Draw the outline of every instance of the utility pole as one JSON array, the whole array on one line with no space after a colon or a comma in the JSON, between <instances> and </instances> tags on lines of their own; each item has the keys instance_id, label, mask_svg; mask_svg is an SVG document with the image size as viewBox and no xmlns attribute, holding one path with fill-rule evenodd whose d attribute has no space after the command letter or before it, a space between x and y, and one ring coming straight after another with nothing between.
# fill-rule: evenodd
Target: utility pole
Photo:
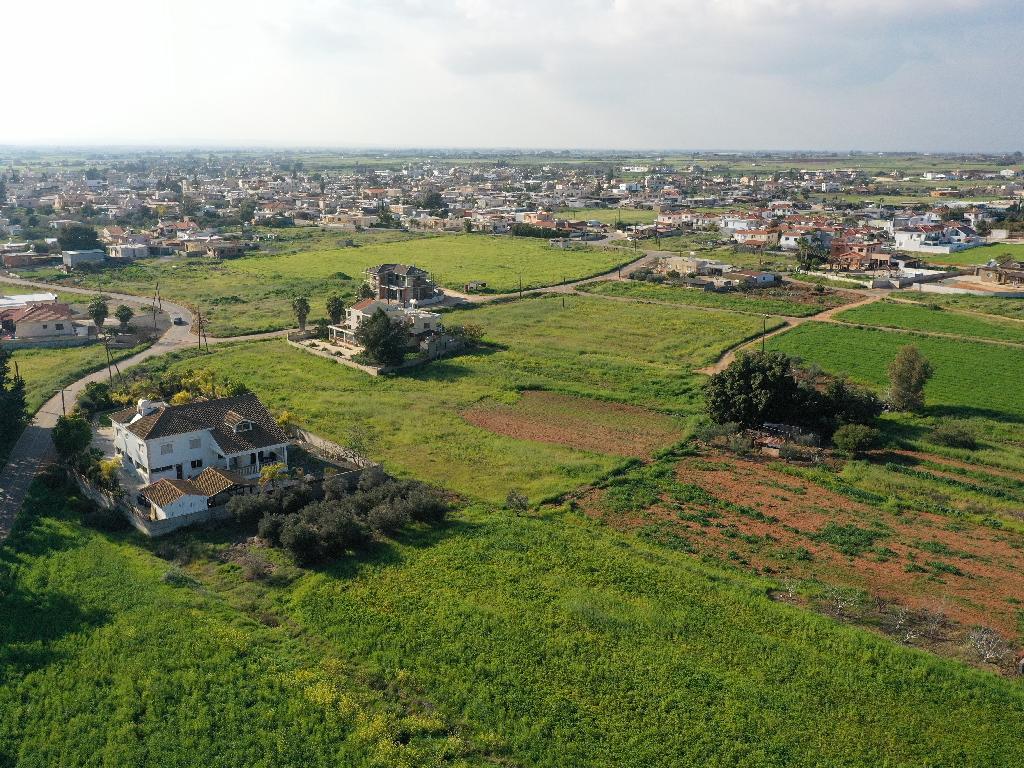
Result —
<instances>
[{"instance_id":1,"label":"utility pole","mask_svg":"<svg viewBox=\"0 0 1024 768\"><path fill-rule=\"evenodd\" d=\"M197 327L198 347L200 354L202 351L202 334L203 322L201 310L197 306Z\"/></svg>"},{"instance_id":2,"label":"utility pole","mask_svg":"<svg viewBox=\"0 0 1024 768\"><path fill-rule=\"evenodd\" d=\"M62 414L66 417L66 409L64 393L64 387L59 390L61 396L62 410Z\"/></svg>"}]
</instances>

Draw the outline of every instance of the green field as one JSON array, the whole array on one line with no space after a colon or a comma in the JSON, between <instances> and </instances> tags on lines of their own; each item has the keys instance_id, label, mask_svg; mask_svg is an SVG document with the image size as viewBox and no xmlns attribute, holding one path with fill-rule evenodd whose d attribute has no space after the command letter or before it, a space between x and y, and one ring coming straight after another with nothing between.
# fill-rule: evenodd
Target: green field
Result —
<instances>
[{"instance_id":1,"label":"green field","mask_svg":"<svg viewBox=\"0 0 1024 768\"><path fill-rule=\"evenodd\" d=\"M637 280L610 280L581 285L578 290L594 294L684 305L718 308L751 313L804 317L857 300L858 296L828 291L819 294L790 291L783 289L762 289L755 291L722 293L705 291L678 286L651 283ZM806 296L806 301L794 301L786 298L787 293Z\"/></svg>"},{"instance_id":2,"label":"green field","mask_svg":"<svg viewBox=\"0 0 1024 768\"><path fill-rule=\"evenodd\" d=\"M882 301L869 304L839 313L834 319L853 324L861 324L937 333L953 334L960 336L1024 343L1024 323L1012 320L1000 320L938 308L890 301Z\"/></svg>"},{"instance_id":3,"label":"green field","mask_svg":"<svg viewBox=\"0 0 1024 768\"><path fill-rule=\"evenodd\" d=\"M13 350L12 358L26 382L26 399L29 412L33 413L61 387L70 384L85 375L106 366L106 353L102 344L91 344L86 346L57 349L39 348ZM145 347L139 346L128 350L111 351L117 361L131 356Z\"/></svg>"},{"instance_id":4,"label":"green field","mask_svg":"<svg viewBox=\"0 0 1024 768\"><path fill-rule=\"evenodd\" d=\"M459 414L467 408L485 401L514 402L522 390L549 390L578 396L629 403L684 416L698 408L701 378L690 371L714 360L726 348L761 331L761 319L732 313L717 313L710 319L703 311L651 305L627 305L594 297L568 296L548 296L460 311L446 315L446 323L474 323L483 327L489 346L478 352L439 361L399 376L374 378L274 340L219 347L213 355L177 357L173 368L205 366L248 384L270 407L289 410L297 421L312 430L346 445L353 430L369 430L376 438L369 452L395 472L437 482L476 499L503 500L510 487L521 487L532 500L556 495L588 482L621 463L620 457L498 435L466 423Z\"/></svg>"},{"instance_id":5,"label":"green field","mask_svg":"<svg viewBox=\"0 0 1024 768\"><path fill-rule=\"evenodd\" d=\"M10 374L14 374L16 361L18 373L26 380L26 405L30 415L35 413L57 390L106 365L106 354L102 345L92 344L87 346L58 349L37 348L13 350ZM0 435L0 468L6 461L8 453L20 435ZM116 360L121 360L142 350L145 346L139 346L129 350L120 350L112 353Z\"/></svg>"},{"instance_id":6,"label":"green field","mask_svg":"<svg viewBox=\"0 0 1024 768\"><path fill-rule=\"evenodd\" d=\"M1015 421L1024 420L1018 384L1020 373L1024 368L1024 349L979 342L967 342L831 324L810 322L769 340L768 346L819 364L826 370L849 375L852 379L880 388L887 384L887 366L903 345L914 344L932 363L936 371L925 390L927 401L932 404L995 413Z\"/></svg>"},{"instance_id":7,"label":"green field","mask_svg":"<svg viewBox=\"0 0 1024 768\"><path fill-rule=\"evenodd\" d=\"M958 309L1006 317L1011 319L1024 320L1024 298L1005 298L951 294L928 294L920 292L907 291L900 294L901 299L952 309Z\"/></svg>"},{"instance_id":8,"label":"green field","mask_svg":"<svg viewBox=\"0 0 1024 768\"><path fill-rule=\"evenodd\" d=\"M224 598L184 575L176 565L147 553L137 538L99 533L79 525L65 507L62 494L36 483L16 532L0 548L0 740L0 766L266 765L331 766L342 764L409 766L480 764L482 752L473 729L442 719L406 677L374 678L344 658L345 649L268 625L266 617L229 605ZM220 565L227 572L238 565Z\"/></svg>"},{"instance_id":9,"label":"green field","mask_svg":"<svg viewBox=\"0 0 1024 768\"><path fill-rule=\"evenodd\" d=\"M313 318L326 316L325 299L335 292L352 302L366 267L389 262L412 264L428 269L440 284L459 290L469 280L486 280L489 290L500 293L518 290L521 275L524 289L602 273L632 259L618 249L597 248L564 250L552 249L545 239L460 235L422 237L344 248L336 246L347 238L347 233L311 233L309 237L287 240L274 246L275 252L254 253L238 259L215 262L200 258L148 259L126 267L70 278L75 285L151 296L158 280L163 297L201 308L210 321L209 333L218 337L273 330L295 325L290 303L296 295L305 294L310 297Z\"/></svg>"},{"instance_id":10,"label":"green field","mask_svg":"<svg viewBox=\"0 0 1024 768\"><path fill-rule=\"evenodd\" d=\"M990 245L973 248L950 254L929 254L922 257L924 261L937 264L960 266L966 266L984 264L994 259L998 261L1008 257L1016 259L1024 259L1024 243L1016 243L1004 244L997 243Z\"/></svg>"},{"instance_id":11,"label":"green field","mask_svg":"<svg viewBox=\"0 0 1024 768\"><path fill-rule=\"evenodd\" d=\"M655 210L618 208L564 208L557 210L556 215L565 217L573 220L596 221L611 225L621 222L625 224L646 224L653 223L658 214Z\"/></svg>"},{"instance_id":12,"label":"green field","mask_svg":"<svg viewBox=\"0 0 1024 768\"><path fill-rule=\"evenodd\" d=\"M460 766L495 765L635 767L693 765L740 766L1017 765L1024 757L1015 727L1024 711L1024 694L1014 682L946 662L768 598L764 581L714 569L677 552L621 537L565 509L526 518L479 506L463 510L441 531L419 530L315 572L302 572L270 555L278 567L270 578L248 580L217 533L149 543L134 535L92 533L37 484L26 519L0 552L0 662L0 765L34 766L101 764L110 768L146 765Z\"/></svg>"}]
</instances>

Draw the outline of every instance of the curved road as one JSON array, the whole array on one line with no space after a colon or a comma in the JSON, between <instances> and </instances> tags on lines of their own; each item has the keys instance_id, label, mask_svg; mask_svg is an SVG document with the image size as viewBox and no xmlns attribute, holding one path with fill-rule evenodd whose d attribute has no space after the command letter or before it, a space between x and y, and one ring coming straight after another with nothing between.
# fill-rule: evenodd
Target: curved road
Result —
<instances>
[{"instance_id":1,"label":"curved road","mask_svg":"<svg viewBox=\"0 0 1024 768\"><path fill-rule=\"evenodd\" d=\"M8 535L15 517L23 502L29 486L36 475L54 457L51 431L62 412L62 400L59 391L41 407L12 449L8 462L0 471L0 542ZM118 362L119 368L128 368L145 360L198 345L199 339L192 331L193 316L188 308L175 302L163 300L163 311L173 316L180 316L187 322L183 325L171 324L159 339L147 349ZM150 307L150 300L132 295L60 286L3 276L4 281L34 288L93 296L101 294L113 300L139 307ZM87 384L107 378L106 370L102 369L78 380L64 388L64 401L69 408ZM286 330L254 335L228 338L208 338L210 344L239 340L263 339L283 335Z\"/></svg>"}]
</instances>

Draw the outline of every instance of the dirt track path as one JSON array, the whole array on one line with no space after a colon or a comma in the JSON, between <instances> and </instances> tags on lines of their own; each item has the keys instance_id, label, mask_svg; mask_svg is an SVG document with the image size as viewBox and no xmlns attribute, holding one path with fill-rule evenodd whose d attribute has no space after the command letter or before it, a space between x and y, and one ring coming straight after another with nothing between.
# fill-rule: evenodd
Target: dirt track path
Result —
<instances>
[{"instance_id":1,"label":"dirt track path","mask_svg":"<svg viewBox=\"0 0 1024 768\"><path fill-rule=\"evenodd\" d=\"M837 313L872 303L880 300L885 297L887 292L867 294L864 299L853 303L827 309L817 314L804 317L792 317L778 316L784 321L782 326L754 339L748 340L727 349L717 361L711 365L696 371L711 376L720 372L729 366L740 352L762 343L762 338L765 340L778 335L809 321L838 322L832 319Z\"/></svg>"}]
</instances>

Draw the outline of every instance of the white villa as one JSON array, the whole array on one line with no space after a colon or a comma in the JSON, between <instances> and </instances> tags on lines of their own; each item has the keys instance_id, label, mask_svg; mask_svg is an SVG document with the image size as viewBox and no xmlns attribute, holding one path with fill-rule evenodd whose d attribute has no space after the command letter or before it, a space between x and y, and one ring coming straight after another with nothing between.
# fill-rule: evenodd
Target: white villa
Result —
<instances>
[{"instance_id":1,"label":"white villa","mask_svg":"<svg viewBox=\"0 0 1024 768\"><path fill-rule=\"evenodd\" d=\"M233 397L197 401L180 406L140 399L137 406L112 414L115 453L131 465L146 482L153 483L161 479L189 480L199 476L208 467L225 469L247 478L258 476L264 464L287 463L288 437L256 396L251 393Z\"/></svg>"},{"instance_id":2,"label":"white villa","mask_svg":"<svg viewBox=\"0 0 1024 768\"><path fill-rule=\"evenodd\" d=\"M359 326L381 309L393 323L401 322L406 325L412 339L417 345L424 336L443 332L440 314L423 310L404 307L397 303L390 303L384 300L368 298L360 301L347 309L345 319L341 324L329 326L330 340L358 347L359 343L355 338L355 333Z\"/></svg>"}]
</instances>

